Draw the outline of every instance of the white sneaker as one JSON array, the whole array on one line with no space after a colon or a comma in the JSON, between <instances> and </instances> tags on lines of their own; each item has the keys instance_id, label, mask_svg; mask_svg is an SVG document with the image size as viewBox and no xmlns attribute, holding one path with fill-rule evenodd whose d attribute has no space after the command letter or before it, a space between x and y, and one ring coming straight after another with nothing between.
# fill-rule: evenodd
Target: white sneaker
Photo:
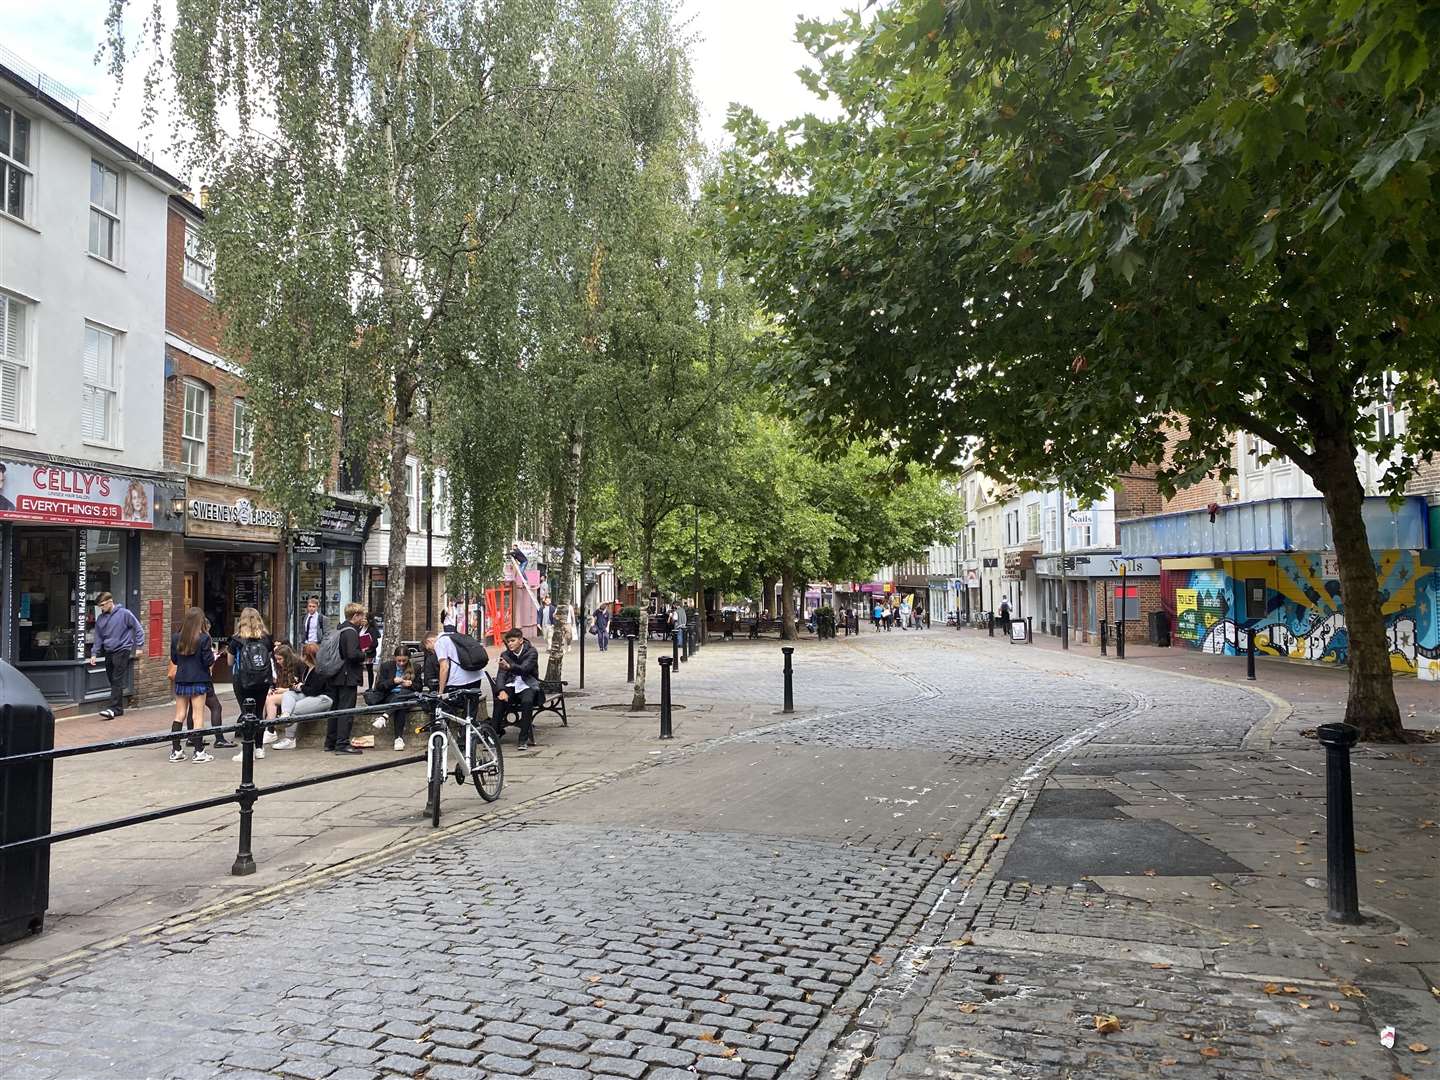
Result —
<instances>
[{"instance_id":1,"label":"white sneaker","mask_svg":"<svg viewBox=\"0 0 1440 1080\"><path fill-rule=\"evenodd\" d=\"M264 745L268 745L278 741L279 737L274 731L267 729L264 733L262 741Z\"/></svg>"},{"instance_id":2,"label":"white sneaker","mask_svg":"<svg viewBox=\"0 0 1440 1080\"><path fill-rule=\"evenodd\" d=\"M271 749L279 751L294 749L296 745L294 739L284 738L273 743Z\"/></svg>"},{"instance_id":3,"label":"white sneaker","mask_svg":"<svg viewBox=\"0 0 1440 1080\"><path fill-rule=\"evenodd\" d=\"M172 750L169 756L169 761L173 763L176 762L181 762L185 760L185 755L183 750Z\"/></svg>"},{"instance_id":4,"label":"white sneaker","mask_svg":"<svg viewBox=\"0 0 1440 1080\"><path fill-rule=\"evenodd\" d=\"M198 750L194 755L193 762L198 763L203 763L213 761L213 755L203 750Z\"/></svg>"},{"instance_id":5,"label":"white sneaker","mask_svg":"<svg viewBox=\"0 0 1440 1080\"><path fill-rule=\"evenodd\" d=\"M403 738L398 737L394 740L393 749L396 751L403 751L405 748L405 742Z\"/></svg>"},{"instance_id":6,"label":"white sneaker","mask_svg":"<svg viewBox=\"0 0 1440 1080\"><path fill-rule=\"evenodd\" d=\"M243 761L243 751L233 755L231 760L237 762Z\"/></svg>"},{"instance_id":7,"label":"white sneaker","mask_svg":"<svg viewBox=\"0 0 1440 1080\"><path fill-rule=\"evenodd\" d=\"M387 717L382 715L375 717L372 721L372 727L376 729L384 728L388 722Z\"/></svg>"},{"instance_id":8,"label":"white sneaker","mask_svg":"<svg viewBox=\"0 0 1440 1080\"><path fill-rule=\"evenodd\" d=\"M263 759L265 756L265 750L263 745L255 748L254 755L257 759Z\"/></svg>"},{"instance_id":9,"label":"white sneaker","mask_svg":"<svg viewBox=\"0 0 1440 1080\"><path fill-rule=\"evenodd\" d=\"M263 747L256 747L254 754L255 757L261 759L265 758L265 752ZM232 756L232 761L240 762L243 761L243 749L242 751Z\"/></svg>"}]
</instances>

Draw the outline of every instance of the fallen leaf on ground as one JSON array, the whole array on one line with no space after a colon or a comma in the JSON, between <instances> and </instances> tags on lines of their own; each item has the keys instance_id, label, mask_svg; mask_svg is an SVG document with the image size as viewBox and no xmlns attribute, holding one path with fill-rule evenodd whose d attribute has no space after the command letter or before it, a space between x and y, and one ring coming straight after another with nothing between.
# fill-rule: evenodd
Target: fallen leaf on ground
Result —
<instances>
[{"instance_id":1,"label":"fallen leaf on ground","mask_svg":"<svg viewBox=\"0 0 1440 1080\"><path fill-rule=\"evenodd\" d=\"M1299 988L1291 985L1285 985L1283 988L1283 992L1287 994L1295 994L1299 993Z\"/></svg>"},{"instance_id":2,"label":"fallen leaf on ground","mask_svg":"<svg viewBox=\"0 0 1440 1080\"><path fill-rule=\"evenodd\" d=\"M1436 822L1432 820L1421 820L1418 825L1421 830L1436 828Z\"/></svg>"},{"instance_id":3,"label":"fallen leaf on ground","mask_svg":"<svg viewBox=\"0 0 1440 1080\"><path fill-rule=\"evenodd\" d=\"M601 998L597 998L592 1001L592 1006L599 1008L606 1006L606 1000Z\"/></svg>"},{"instance_id":4,"label":"fallen leaf on ground","mask_svg":"<svg viewBox=\"0 0 1440 1080\"><path fill-rule=\"evenodd\" d=\"M1331 1011L1336 1012L1342 1011L1339 1003L1329 1002L1328 1007Z\"/></svg>"},{"instance_id":5,"label":"fallen leaf on ground","mask_svg":"<svg viewBox=\"0 0 1440 1080\"><path fill-rule=\"evenodd\" d=\"M1256 924L1252 923L1250 924L1246 924L1246 928L1253 929L1257 929L1261 928L1261 924Z\"/></svg>"},{"instance_id":6,"label":"fallen leaf on ground","mask_svg":"<svg viewBox=\"0 0 1440 1080\"><path fill-rule=\"evenodd\" d=\"M1296 1003L1298 1008L1306 1010L1310 1009L1312 1007L1310 1003L1302 1001Z\"/></svg>"},{"instance_id":7,"label":"fallen leaf on ground","mask_svg":"<svg viewBox=\"0 0 1440 1080\"><path fill-rule=\"evenodd\" d=\"M1118 1031L1122 1028L1118 1017L1110 1014L1095 1014L1094 1019L1095 1029L1101 1033L1110 1033Z\"/></svg>"},{"instance_id":8,"label":"fallen leaf on ground","mask_svg":"<svg viewBox=\"0 0 1440 1080\"><path fill-rule=\"evenodd\" d=\"M1172 965L1168 963L1157 962L1150 965L1152 969L1159 970L1171 969Z\"/></svg>"},{"instance_id":9,"label":"fallen leaf on ground","mask_svg":"<svg viewBox=\"0 0 1440 1080\"><path fill-rule=\"evenodd\" d=\"M1339 990L1345 998L1360 999L1366 998L1364 992L1352 984L1340 984Z\"/></svg>"},{"instance_id":10,"label":"fallen leaf on ground","mask_svg":"<svg viewBox=\"0 0 1440 1080\"><path fill-rule=\"evenodd\" d=\"M1274 994L1279 993L1280 989L1278 985L1273 983L1268 983L1261 986L1264 993L1273 995Z\"/></svg>"},{"instance_id":11,"label":"fallen leaf on ground","mask_svg":"<svg viewBox=\"0 0 1440 1080\"><path fill-rule=\"evenodd\" d=\"M1149 868L1151 869L1147 869L1143 872L1145 876L1153 877L1157 875L1157 871L1153 868Z\"/></svg>"},{"instance_id":12,"label":"fallen leaf on ground","mask_svg":"<svg viewBox=\"0 0 1440 1080\"><path fill-rule=\"evenodd\" d=\"M1209 883L1211 888L1218 890L1222 889L1224 887L1219 883L1213 881Z\"/></svg>"},{"instance_id":13,"label":"fallen leaf on ground","mask_svg":"<svg viewBox=\"0 0 1440 1080\"><path fill-rule=\"evenodd\" d=\"M737 1056L737 1052L734 1048L726 1047L722 1052L720 1056L727 1058L733 1058Z\"/></svg>"},{"instance_id":14,"label":"fallen leaf on ground","mask_svg":"<svg viewBox=\"0 0 1440 1080\"><path fill-rule=\"evenodd\" d=\"M1358 1045L1357 1041L1352 1039L1346 1039L1343 1043L1347 1046L1353 1046Z\"/></svg>"},{"instance_id":15,"label":"fallen leaf on ground","mask_svg":"<svg viewBox=\"0 0 1440 1080\"><path fill-rule=\"evenodd\" d=\"M1167 1057L1160 1059L1159 1064L1161 1066L1172 1066L1178 1064L1178 1059L1171 1057Z\"/></svg>"},{"instance_id":16,"label":"fallen leaf on ground","mask_svg":"<svg viewBox=\"0 0 1440 1080\"><path fill-rule=\"evenodd\" d=\"M1007 834L1003 833L990 833L990 839L997 841L1004 840L1007 838Z\"/></svg>"},{"instance_id":17,"label":"fallen leaf on ground","mask_svg":"<svg viewBox=\"0 0 1440 1080\"><path fill-rule=\"evenodd\" d=\"M1430 1049L1428 1045L1420 1042L1413 1042L1407 1045L1407 1049L1417 1054L1426 1052Z\"/></svg>"},{"instance_id":18,"label":"fallen leaf on ground","mask_svg":"<svg viewBox=\"0 0 1440 1080\"><path fill-rule=\"evenodd\" d=\"M1406 947L1410 946L1408 940L1402 938L1398 938L1393 941L1396 946Z\"/></svg>"},{"instance_id":19,"label":"fallen leaf on ground","mask_svg":"<svg viewBox=\"0 0 1440 1080\"><path fill-rule=\"evenodd\" d=\"M954 946L959 947L968 946L973 944L973 938L967 936L957 939L953 939L948 943Z\"/></svg>"},{"instance_id":20,"label":"fallen leaf on ground","mask_svg":"<svg viewBox=\"0 0 1440 1080\"><path fill-rule=\"evenodd\" d=\"M592 983L596 983L600 981L601 977L600 975L592 975L587 977L587 982Z\"/></svg>"},{"instance_id":21,"label":"fallen leaf on ground","mask_svg":"<svg viewBox=\"0 0 1440 1080\"><path fill-rule=\"evenodd\" d=\"M883 965L885 963L884 958L877 954L872 954L869 958L872 963L879 965Z\"/></svg>"},{"instance_id":22,"label":"fallen leaf on ground","mask_svg":"<svg viewBox=\"0 0 1440 1080\"><path fill-rule=\"evenodd\" d=\"M1192 1041L1194 1037L1192 1033L1186 1032L1181 1034L1182 1040L1188 1041Z\"/></svg>"},{"instance_id":23,"label":"fallen leaf on ground","mask_svg":"<svg viewBox=\"0 0 1440 1080\"><path fill-rule=\"evenodd\" d=\"M1200 1054L1205 1057L1219 1057L1221 1052L1216 1048L1207 1046L1200 1050Z\"/></svg>"},{"instance_id":24,"label":"fallen leaf on ground","mask_svg":"<svg viewBox=\"0 0 1440 1080\"><path fill-rule=\"evenodd\" d=\"M719 1043L723 1041L712 1032L705 1032L698 1036L700 1041L711 1043Z\"/></svg>"},{"instance_id":25,"label":"fallen leaf on ground","mask_svg":"<svg viewBox=\"0 0 1440 1080\"><path fill-rule=\"evenodd\" d=\"M1333 1045L1333 1042L1329 1040L1325 1040L1317 1040L1317 1044L1321 1046L1328 1047Z\"/></svg>"},{"instance_id":26,"label":"fallen leaf on ground","mask_svg":"<svg viewBox=\"0 0 1440 1080\"><path fill-rule=\"evenodd\" d=\"M973 1014L981 1007L977 1004L968 1002L958 1006L958 1011L964 1014Z\"/></svg>"}]
</instances>

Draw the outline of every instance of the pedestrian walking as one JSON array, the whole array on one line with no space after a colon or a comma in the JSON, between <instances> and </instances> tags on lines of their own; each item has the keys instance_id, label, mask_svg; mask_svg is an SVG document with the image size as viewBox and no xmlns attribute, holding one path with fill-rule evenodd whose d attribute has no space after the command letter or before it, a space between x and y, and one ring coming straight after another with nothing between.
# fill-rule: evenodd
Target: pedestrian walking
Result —
<instances>
[{"instance_id":1,"label":"pedestrian walking","mask_svg":"<svg viewBox=\"0 0 1440 1080\"><path fill-rule=\"evenodd\" d=\"M1008 598L1001 600L998 612L998 617L1005 635L1009 635L1012 618Z\"/></svg>"},{"instance_id":2,"label":"pedestrian walking","mask_svg":"<svg viewBox=\"0 0 1440 1080\"><path fill-rule=\"evenodd\" d=\"M306 643L300 651L296 671L296 686L282 694L279 719L284 719L326 711L332 708L334 702L328 681L317 669L319 646L313 643ZM277 751L293 750L297 746L298 722L292 722L285 727L280 739L270 748Z\"/></svg>"},{"instance_id":3,"label":"pedestrian walking","mask_svg":"<svg viewBox=\"0 0 1440 1080\"><path fill-rule=\"evenodd\" d=\"M877 632L881 630L884 613L884 609L880 602L876 601L872 607L871 616L874 629Z\"/></svg>"},{"instance_id":4,"label":"pedestrian walking","mask_svg":"<svg viewBox=\"0 0 1440 1080\"><path fill-rule=\"evenodd\" d=\"M123 715L127 684L135 653L145 645L145 633L137 617L128 608L117 605L112 594L107 591L99 593L97 600L100 612L96 619L90 666L94 666L103 659L110 690L110 704L98 714L101 720L107 721Z\"/></svg>"},{"instance_id":5,"label":"pedestrian walking","mask_svg":"<svg viewBox=\"0 0 1440 1080\"><path fill-rule=\"evenodd\" d=\"M359 642L360 629L365 623L366 611L363 605L353 602L344 608L345 621L336 632L339 636L339 654L341 662L339 671L331 677L330 684L335 711L354 709L361 680L364 658ZM357 755L363 752L351 744L352 716L329 718L324 747L326 751L340 754Z\"/></svg>"},{"instance_id":6,"label":"pedestrian walking","mask_svg":"<svg viewBox=\"0 0 1440 1080\"><path fill-rule=\"evenodd\" d=\"M594 612L594 630L597 640L597 644L600 651L607 651L610 637L609 633L611 614L608 605L600 605Z\"/></svg>"},{"instance_id":7,"label":"pedestrian walking","mask_svg":"<svg viewBox=\"0 0 1440 1080\"><path fill-rule=\"evenodd\" d=\"M555 606L548 596L542 598L537 610L537 637L543 637L547 629L553 626L555 611Z\"/></svg>"},{"instance_id":8,"label":"pedestrian walking","mask_svg":"<svg viewBox=\"0 0 1440 1080\"><path fill-rule=\"evenodd\" d=\"M687 614L682 604L676 603L671 605L670 618L670 629L675 640L683 649L687 623Z\"/></svg>"},{"instance_id":9,"label":"pedestrian walking","mask_svg":"<svg viewBox=\"0 0 1440 1080\"><path fill-rule=\"evenodd\" d=\"M275 685L275 675L273 661L274 643L258 610L252 607L243 608L228 646L232 668L232 685L241 717L245 716L245 702L251 699L262 707ZM266 755L263 732L261 742L254 750L255 757L262 758ZM243 760L243 749L233 760Z\"/></svg>"},{"instance_id":10,"label":"pedestrian walking","mask_svg":"<svg viewBox=\"0 0 1440 1080\"><path fill-rule=\"evenodd\" d=\"M226 650L223 645L211 666L211 678L205 699L205 709L208 714L210 727L218 729L223 726L223 708L214 688L214 668L220 661ZM218 732L214 735L212 746L217 749L234 748L239 745L236 741L227 738L223 732ZM212 622L206 615L203 628L206 634L212 634ZM187 718L187 727L193 718Z\"/></svg>"},{"instance_id":11,"label":"pedestrian walking","mask_svg":"<svg viewBox=\"0 0 1440 1080\"><path fill-rule=\"evenodd\" d=\"M193 731L195 713L204 706L206 694L212 689L211 668L215 661L212 639L205 629L205 614L198 608L191 607L185 614L180 629L172 637L170 659L175 698L175 710L171 734L178 734L187 723ZM189 740L193 753L193 762L206 763L214 758L204 750L204 736L193 732ZM172 739L171 763L186 760L178 737Z\"/></svg>"},{"instance_id":12,"label":"pedestrian walking","mask_svg":"<svg viewBox=\"0 0 1440 1080\"><path fill-rule=\"evenodd\" d=\"M504 638L505 647L497 661L498 673L496 697L496 713L493 723L497 739L502 739L508 714L513 711L519 711L519 749L535 749L533 730L534 709L539 702L541 685L538 674L539 655L534 646L525 641L524 636L517 628L506 631Z\"/></svg>"},{"instance_id":13,"label":"pedestrian walking","mask_svg":"<svg viewBox=\"0 0 1440 1080\"><path fill-rule=\"evenodd\" d=\"M306 603L306 613L302 621L302 627L300 639L300 645L311 643L318 645L322 642L325 632L325 621L320 609L318 598L311 596Z\"/></svg>"}]
</instances>

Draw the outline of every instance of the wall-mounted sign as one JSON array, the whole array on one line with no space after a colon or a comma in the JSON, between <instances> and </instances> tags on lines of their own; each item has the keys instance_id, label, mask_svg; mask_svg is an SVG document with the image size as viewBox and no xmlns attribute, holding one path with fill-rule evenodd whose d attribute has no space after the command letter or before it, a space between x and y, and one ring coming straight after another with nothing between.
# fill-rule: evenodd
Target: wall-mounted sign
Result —
<instances>
[{"instance_id":1,"label":"wall-mounted sign","mask_svg":"<svg viewBox=\"0 0 1440 1080\"><path fill-rule=\"evenodd\" d=\"M186 534L194 537L234 540L254 540L274 543L278 541L285 517L280 511L256 505L253 500L254 492L249 489L191 478L187 480L187 511L185 517Z\"/></svg>"},{"instance_id":2,"label":"wall-mounted sign","mask_svg":"<svg viewBox=\"0 0 1440 1080\"><path fill-rule=\"evenodd\" d=\"M312 555L319 554L321 550L319 535L313 533L299 533L295 535L294 550L296 555Z\"/></svg>"},{"instance_id":3,"label":"wall-mounted sign","mask_svg":"<svg viewBox=\"0 0 1440 1080\"><path fill-rule=\"evenodd\" d=\"M988 569L998 567L999 563L998 557L986 557L982 559L982 567Z\"/></svg>"},{"instance_id":4,"label":"wall-mounted sign","mask_svg":"<svg viewBox=\"0 0 1440 1080\"><path fill-rule=\"evenodd\" d=\"M320 531L357 539L363 537L368 513L367 509L338 504L334 504L321 511L318 527Z\"/></svg>"},{"instance_id":5,"label":"wall-mounted sign","mask_svg":"<svg viewBox=\"0 0 1440 1080\"><path fill-rule=\"evenodd\" d=\"M0 519L131 529L153 529L155 516L155 491L152 483L130 478L67 467L0 461Z\"/></svg>"}]
</instances>

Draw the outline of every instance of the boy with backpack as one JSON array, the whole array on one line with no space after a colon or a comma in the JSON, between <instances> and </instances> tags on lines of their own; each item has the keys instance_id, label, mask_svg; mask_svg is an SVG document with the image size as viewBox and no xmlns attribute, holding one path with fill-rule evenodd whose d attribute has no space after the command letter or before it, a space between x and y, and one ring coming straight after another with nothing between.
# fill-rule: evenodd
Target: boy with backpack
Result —
<instances>
[{"instance_id":1,"label":"boy with backpack","mask_svg":"<svg viewBox=\"0 0 1440 1080\"><path fill-rule=\"evenodd\" d=\"M359 685L363 677L364 653L360 643L360 631L365 622L366 610L362 604L351 602L344 609L345 623L325 637L317 654L316 671L329 684L334 710L355 709ZM358 756L362 751L350 743L353 717L332 717L328 719L324 747L325 751Z\"/></svg>"},{"instance_id":2,"label":"boy with backpack","mask_svg":"<svg viewBox=\"0 0 1440 1080\"><path fill-rule=\"evenodd\" d=\"M444 624L442 633L435 641L435 653L438 664L438 692L442 694L462 690L477 690L481 688L485 668L488 664L488 653L481 643L470 635L457 633L455 624ZM473 710L479 698L473 694L466 694L466 719L473 719Z\"/></svg>"}]
</instances>

